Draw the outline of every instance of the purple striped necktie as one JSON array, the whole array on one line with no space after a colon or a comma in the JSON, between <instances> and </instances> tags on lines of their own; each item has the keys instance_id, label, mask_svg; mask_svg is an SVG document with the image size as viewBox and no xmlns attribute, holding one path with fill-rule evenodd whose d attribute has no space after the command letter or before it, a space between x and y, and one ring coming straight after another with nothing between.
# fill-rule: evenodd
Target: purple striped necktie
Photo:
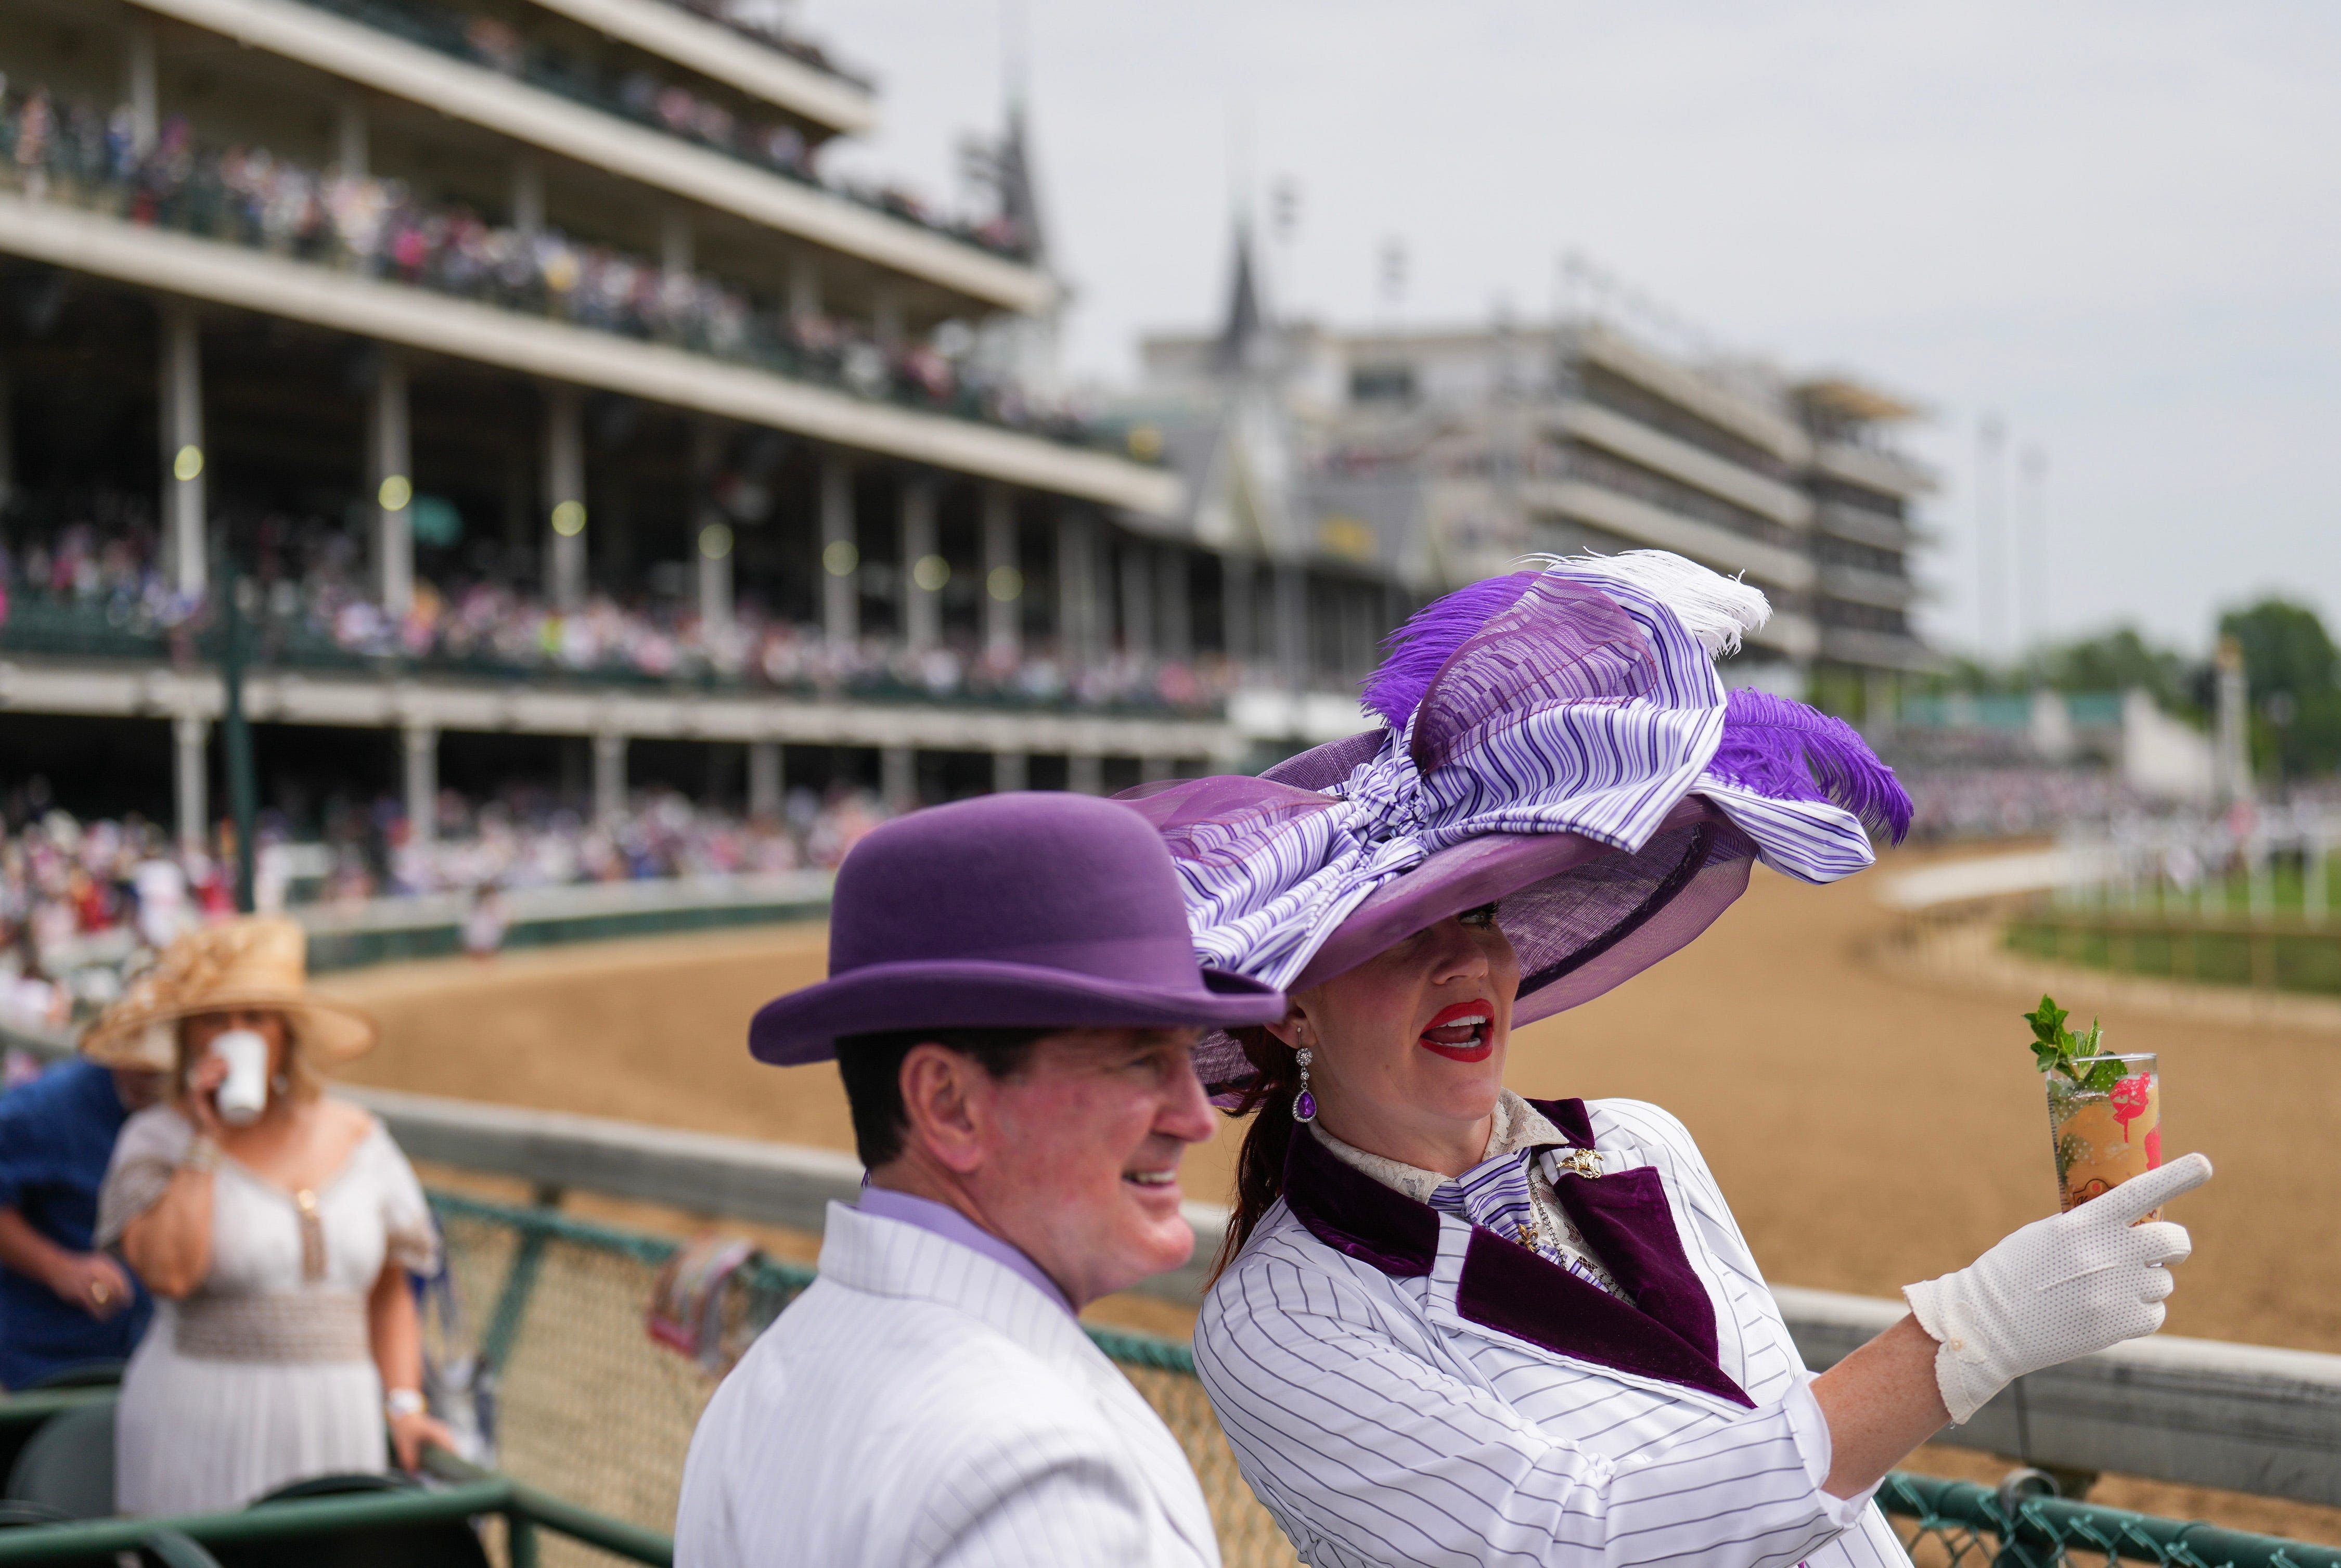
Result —
<instances>
[{"instance_id":1,"label":"purple striped necktie","mask_svg":"<svg viewBox=\"0 0 2341 1568\"><path fill-rule=\"evenodd\" d=\"M1492 1157L1439 1185L1428 1200L1430 1206L1529 1248L1587 1283L1617 1295L1615 1287L1561 1242L1549 1226L1537 1224L1529 1173L1535 1150L1523 1148Z\"/></svg>"}]
</instances>

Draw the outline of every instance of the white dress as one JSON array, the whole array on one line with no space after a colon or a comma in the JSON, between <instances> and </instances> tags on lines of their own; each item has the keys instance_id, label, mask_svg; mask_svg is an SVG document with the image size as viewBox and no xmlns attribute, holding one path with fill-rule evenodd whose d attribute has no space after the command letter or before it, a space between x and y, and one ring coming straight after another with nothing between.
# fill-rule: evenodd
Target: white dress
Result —
<instances>
[{"instance_id":1,"label":"white dress","mask_svg":"<svg viewBox=\"0 0 2341 1568\"><path fill-rule=\"evenodd\" d=\"M434 1268L436 1243L431 1215L413 1168L377 1120L336 1173L316 1191L295 1195L223 1155L215 1170L210 1273L184 1301L157 1300L152 1325L126 1368L116 1421L116 1508L124 1514L154 1517L233 1510L298 1479L388 1468L382 1385L372 1355L365 1304L387 1258L423 1273ZM157 1105L129 1119L119 1136L100 1197L98 1244L115 1245L128 1223L158 1201L194 1131L176 1108Z\"/></svg>"}]
</instances>

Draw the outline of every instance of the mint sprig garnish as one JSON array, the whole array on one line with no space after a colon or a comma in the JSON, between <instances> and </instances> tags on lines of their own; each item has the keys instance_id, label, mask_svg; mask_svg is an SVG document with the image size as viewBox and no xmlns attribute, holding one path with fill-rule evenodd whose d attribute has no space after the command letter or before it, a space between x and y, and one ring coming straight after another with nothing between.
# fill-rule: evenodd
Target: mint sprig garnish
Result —
<instances>
[{"instance_id":1,"label":"mint sprig garnish","mask_svg":"<svg viewBox=\"0 0 2341 1568\"><path fill-rule=\"evenodd\" d=\"M2085 1069L2077 1065L2080 1059L2101 1054L2102 1025L2095 1019L2085 1035L2077 1035L2066 1026L2069 1014L2045 993L2037 1010L2021 1015L2031 1027L2035 1037L2031 1046L2040 1073L2060 1073L2082 1093L2109 1092L2121 1077L2121 1064L2115 1061L2098 1062Z\"/></svg>"}]
</instances>

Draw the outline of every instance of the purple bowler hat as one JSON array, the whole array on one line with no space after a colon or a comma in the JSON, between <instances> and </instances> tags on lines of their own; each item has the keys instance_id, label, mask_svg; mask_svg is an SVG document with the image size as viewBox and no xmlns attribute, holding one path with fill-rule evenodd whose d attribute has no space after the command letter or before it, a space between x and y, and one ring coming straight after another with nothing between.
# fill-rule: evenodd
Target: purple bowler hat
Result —
<instances>
[{"instance_id":1,"label":"purple bowler hat","mask_svg":"<svg viewBox=\"0 0 2341 1568\"><path fill-rule=\"evenodd\" d=\"M1162 840L1141 814L1111 801L1068 794L1007 793L922 810L875 828L849 853L837 877L830 928L830 979L771 1001L755 1014L748 1036L754 1057L783 1066L832 1059L839 1036L919 1028L1138 1026L1222 1028L1274 1022L1287 1010L1282 992L1256 980L1198 966L1178 873Z\"/></svg>"}]
</instances>

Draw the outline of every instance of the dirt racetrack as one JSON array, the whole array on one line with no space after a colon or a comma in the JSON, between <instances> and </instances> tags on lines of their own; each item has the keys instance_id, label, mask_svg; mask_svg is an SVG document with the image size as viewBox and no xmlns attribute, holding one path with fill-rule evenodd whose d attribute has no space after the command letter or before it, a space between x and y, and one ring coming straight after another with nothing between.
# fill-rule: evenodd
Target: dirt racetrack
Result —
<instances>
[{"instance_id":1,"label":"dirt racetrack","mask_svg":"<svg viewBox=\"0 0 2341 1568\"><path fill-rule=\"evenodd\" d=\"M1909 978L1864 955L1885 927L1873 898L1879 874L1815 890L1759 870L1747 897L1694 947L1600 1001L1515 1035L1509 1082L1528 1094L1644 1097L1674 1111L1698 1136L1767 1273L1778 1282L1892 1296L1903 1283L1957 1267L2009 1229L2055 1206L2042 1094L2017 1015L2033 998L2015 990ZM746 1056L743 1026L758 1003L823 972L820 927L651 940L407 966L338 978L331 988L378 1012L385 1044L353 1072L359 1081L460 1097L521 1104L850 1149L843 1101L831 1068L765 1069ZM2341 1353L2341 1195L2326 1177L2341 1117L2341 1036L2162 1015L2077 991L2058 999L2085 1017L2101 1008L2117 1048L2161 1053L2169 1153L2199 1147L2219 1163L2218 1180L2174 1206L2197 1240L2169 1323L2179 1333ZM1189 1196L1221 1200L1235 1139L1226 1131L1190 1160Z\"/></svg>"}]
</instances>

